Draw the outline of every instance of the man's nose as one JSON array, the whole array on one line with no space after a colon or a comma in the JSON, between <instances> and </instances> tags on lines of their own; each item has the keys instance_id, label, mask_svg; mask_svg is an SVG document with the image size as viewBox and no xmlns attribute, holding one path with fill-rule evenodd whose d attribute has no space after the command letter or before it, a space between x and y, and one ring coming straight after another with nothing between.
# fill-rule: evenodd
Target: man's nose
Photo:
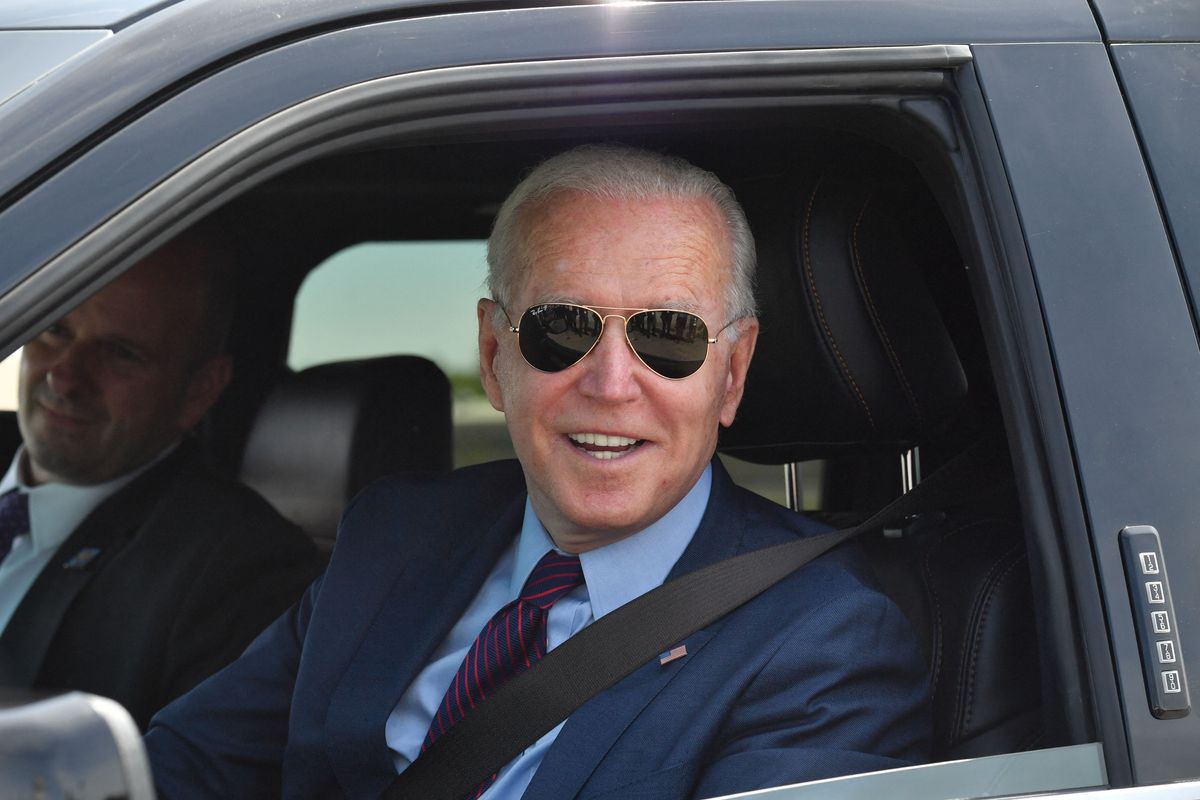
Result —
<instances>
[{"instance_id":1,"label":"man's nose","mask_svg":"<svg viewBox=\"0 0 1200 800\"><path fill-rule=\"evenodd\" d=\"M79 346L71 345L61 350L56 356L46 373L46 381L48 386L53 393L60 396L68 396L79 391L89 379L88 374L87 354Z\"/></svg>"},{"instance_id":2,"label":"man's nose","mask_svg":"<svg viewBox=\"0 0 1200 800\"><path fill-rule=\"evenodd\" d=\"M581 363L586 369L580 380L579 389L586 396L608 402L622 402L634 399L641 393L640 372L648 371L631 349L626 338L622 318L613 316L606 319L601 338Z\"/></svg>"}]
</instances>

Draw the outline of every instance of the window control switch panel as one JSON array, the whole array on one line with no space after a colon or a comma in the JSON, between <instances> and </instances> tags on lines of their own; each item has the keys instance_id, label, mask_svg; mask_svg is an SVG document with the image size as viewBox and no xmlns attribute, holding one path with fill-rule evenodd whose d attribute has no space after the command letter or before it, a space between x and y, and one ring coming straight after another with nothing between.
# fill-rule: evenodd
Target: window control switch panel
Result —
<instances>
[{"instance_id":1,"label":"window control switch panel","mask_svg":"<svg viewBox=\"0 0 1200 800\"><path fill-rule=\"evenodd\" d=\"M1120 532L1120 543L1138 638L1150 710L1157 719L1171 719L1187 715L1191 706L1180 648L1179 636L1159 534L1153 526L1128 526Z\"/></svg>"}]
</instances>

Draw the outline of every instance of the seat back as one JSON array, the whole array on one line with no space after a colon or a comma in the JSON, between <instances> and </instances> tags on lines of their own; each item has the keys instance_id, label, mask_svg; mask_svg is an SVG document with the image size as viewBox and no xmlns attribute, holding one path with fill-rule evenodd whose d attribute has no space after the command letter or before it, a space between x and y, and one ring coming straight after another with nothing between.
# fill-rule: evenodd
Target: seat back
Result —
<instances>
[{"instance_id":1,"label":"seat back","mask_svg":"<svg viewBox=\"0 0 1200 800\"><path fill-rule=\"evenodd\" d=\"M367 483L386 474L407 471L447 471L453 467L450 384L442 371L432 362L416 356L389 356L314 366L285 377L271 391L255 417L242 458L239 478L269 500L283 515L299 525L326 551L332 548L340 515L347 502Z\"/></svg>"},{"instance_id":2,"label":"seat back","mask_svg":"<svg viewBox=\"0 0 1200 800\"><path fill-rule=\"evenodd\" d=\"M11 461L22 442L16 411L5 410L0 412L0 464L7 466Z\"/></svg>"},{"instance_id":3,"label":"seat back","mask_svg":"<svg viewBox=\"0 0 1200 800\"><path fill-rule=\"evenodd\" d=\"M831 163L774 176L739 187L757 240L760 264L761 334L737 421L721 438L722 451L759 463L784 463L831 457L866 464L885 459L891 474L899 474L900 454L911 447L949 455L975 436L972 390L936 291L946 279L956 291L968 291L962 265L948 227L918 176L883 158L879 162ZM1014 495L1001 504L981 499L998 487L980 487L979 496L921 514L900 538L868 537L862 544L883 586L915 625L928 653L935 726L934 757L945 758L1011 751L1029 747L1042 729L1037 654L1029 646L1034 623L1024 542ZM833 522L840 528L875 509L862 506Z\"/></svg>"},{"instance_id":4,"label":"seat back","mask_svg":"<svg viewBox=\"0 0 1200 800\"><path fill-rule=\"evenodd\" d=\"M874 451L899 452L932 437L966 408L968 386L965 372L924 275L940 267L928 228L898 211L911 203L912 179L885 166L837 164L771 176L741 187L759 255L760 336L737 421L721 438L722 451L756 463L782 463Z\"/></svg>"},{"instance_id":5,"label":"seat back","mask_svg":"<svg viewBox=\"0 0 1200 800\"><path fill-rule=\"evenodd\" d=\"M936 759L968 758L1029 749L1039 744L1045 729L1041 714L1040 672L1031 597L1030 571L1014 496L1006 507L978 505L978 498L966 498L962 507L926 512L890 537L869 537L862 543L882 585L923 634L929 664L933 709L933 752Z\"/></svg>"}]
</instances>

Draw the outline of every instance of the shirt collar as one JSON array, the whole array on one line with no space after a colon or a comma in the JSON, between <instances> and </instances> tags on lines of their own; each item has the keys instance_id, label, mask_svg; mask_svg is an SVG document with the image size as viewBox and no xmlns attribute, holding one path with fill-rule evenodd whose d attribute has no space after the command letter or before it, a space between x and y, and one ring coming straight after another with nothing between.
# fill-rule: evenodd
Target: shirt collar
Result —
<instances>
[{"instance_id":1,"label":"shirt collar","mask_svg":"<svg viewBox=\"0 0 1200 800\"><path fill-rule=\"evenodd\" d=\"M663 583L672 568L689 544L707 507L712 479L710 463L687 495L661 518L643 530L612 543L581 554L580 558L593 616L597 619ZM547 551L557 549L527 498L511 581L511 597L515 599L537 563Z\"/></svg>"},{"instance_id":2,"label":"shirt collar","mask_svg":"<svg viewBox=\"0 0 1200 800\"><path fill-rule=\"evenodd\" d=\"M58 547L98 505L167 456L178 446L178 441L167 448L154 459L129 473L104 483L89 485L75 485L53 482L30 486L24 480L20 466L25 454L25 446L19 447L0 483L0 496L15 488L29 496L30 536L34 552Z\"/></svg>"}]
</instances>

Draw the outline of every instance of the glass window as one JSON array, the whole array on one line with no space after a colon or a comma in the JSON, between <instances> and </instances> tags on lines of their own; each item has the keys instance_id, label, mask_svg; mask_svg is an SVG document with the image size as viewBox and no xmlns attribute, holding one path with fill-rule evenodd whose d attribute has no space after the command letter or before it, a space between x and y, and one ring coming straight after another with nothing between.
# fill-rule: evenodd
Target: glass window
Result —
<instances>
[{"instance_id":1,"label":"glass window","mask_svg":"<svg viewBox=\"0 0 1200 800\"><path fill-rule=\"evenodd\" d=\"M486 294L486 243L481 240L464 241L420 241L363 243L340 251L316 267L305 280L296 296L288 363L296 371L320 363L395 354L418 354L435 362L450 379L454 395L455 464L459 466L513 456L501 414L490 407L478 378L476 301Z\"/></svg>"},{"instance_id":2,"label":"glass window","mask_svg":"<svg viewBox=\"0 0 1200 800\"><path fill-rule=\"evenodd\" d=\"M318 363L399 353L421 354L438 364L451 377L465 377L478 386L475 302L486 294L486 243L481 241L367 242L336 253L312 271L297 294L289 354L289 367L298 370Z\"/></svg>"}]
</instances>

